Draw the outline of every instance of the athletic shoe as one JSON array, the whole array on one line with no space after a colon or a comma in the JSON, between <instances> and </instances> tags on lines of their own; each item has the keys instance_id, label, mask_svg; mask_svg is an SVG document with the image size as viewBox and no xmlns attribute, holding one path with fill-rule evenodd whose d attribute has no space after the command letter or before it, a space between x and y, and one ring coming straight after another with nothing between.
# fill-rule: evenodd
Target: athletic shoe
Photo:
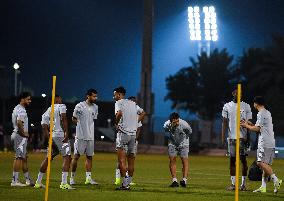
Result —
<instances>
[{"instance_id":1,"label":"athletic shoe","mask_svg":"<svg viewBox=\"0 0 284 201\"><path fill-rule=\"evenodd\" d=\"M241 185L239 189L241 191L246 191L247 190L245 185Z\"/></svg>"},{"instance_id":2,"label":"athletic shoe","mask_svg":"<svg viewBox=\"0 0 284 201\"><path fill-rule=\"evenodd\" d=\"M94 180L90 178L86 178L85 184L88 185L86 184L97 185L99 184Z\"/></svg>"},{"instance_id":3,"label":"athletic shoe","mask_svg":"<svg viewBox=\"0 0 284 201\"><path fill-rule=\"evenodd\" d=\"M255 193L266 193L266 188L261 186L261 187L253 191Z\"/></svg>"},{"instance_id":4,"label":"athletic shoe","mask_svg":"<svg viewBox=\"0 0 284 201\"><path fill-rule=\"evenodd\" d=\"M137 185L135 184L137 183L132 182L128 185L133 186Z\"/></svg>"},{"instance_id":5,"label":"athletic shoe","mask_svg":"<svg viewBox=\"0 0 284 201\"><path fill-rule=\"evenodd\" d=\"M70 185L75 185L76 184L74 179L72 178L70 178Z\"/></svg>"},{"instance_id":6,"label":"athletic shoe","mask_svg":"<svg viewBox=\"0 0 284 201\"><path fill-rule=\"evenodd\" d=\"M26 180L26 184L27 186L31 186L34 187L35 183L30 179L28 180Z\"/></svg>"},{"instance_id":7,"label":"athletic shoe","mask_svg":"<svg viewBox=\"0 0 284 201\"><path fill-rule=\"evenodd\" d=\"M172 182L172 184L168 187L179 187L179 185L177 181L176 181Z\"/></svg>"},{"instance_id":8,"label":"athletic shoe","mask_svg":"<svg viewBox=\"0 0 284 201\"><path fill-rule=\"evenodd\" d=\"M121 186L116 188L115 190L130 190L130 186L129 185L125 187L126 186L121 185Z\"/></svg>"},{"instance_id":9,"label":"athletic shoe","mask_svg":"<svg viewBox=\"0 0 284 201\"><path fill-rule=\"evenodd\" d=\"M183 180L181 180L180 183L181 187L186 187L186 182Z\"/></svg>"},{"instance_id":10,"label":"athletic shoe","mask_svg":"<svg viewBox=\"0 0 284 201\"><path fill-rule=\"evenodd\" d=\"M113 184L118 185L122 184L121 183L121 179L120 178L116 178L115 183Z\"/></svg>"},{"instance_id":11,"label":"athletic shoe","mask_svg":"<svg viewBox=\"0 0 284 201\"><path fill-rule=\"evenodd\" d=\"M65 190L74 190L76 189L67 183L65 184L60 184L60 189Z\"/></svg>"},{"instance_id":12,"label":"athletic shoe","mask_svg":"<svg viewBox=\"0 0 284 201\"><path fill-rule=\"evenodd\" d=\"M34 186L34 188L38 189L41 188L46 188L44 187L46 186L41 183L36 182Z\"/></svg>"},{"instance_id":13,"label":"athletic shoe","mask_svg":"<svg viewBox=\"0 0 284 201\"><path fill-rule=\"evenodd\" d=\"M11 183L11 187L24 187L27 185L22 183L18 181L17 182L13 182Z\"/></svg>"},{"instance_id":14,"label":"athletic shoe","mask_svg":"<svg viewBox=\"0 0 284 201\"><path fill-rule=\"evenodd\" d=\"M279 190L281 186L282 182L283 181L279 179L276 185L274 185L274 193L278 193Z\"/></svg>"},{"instance_id":15,"label":"athletic shoe","mask_svg":"<svg viewBox=\"0 0 284 201\"><path fill-rule=\"evenodd\" d=\"M226 190L229 191L234 191L235 189L235 185L231 184L232 185L228 186Z\"/></svg>"}]
</instances>

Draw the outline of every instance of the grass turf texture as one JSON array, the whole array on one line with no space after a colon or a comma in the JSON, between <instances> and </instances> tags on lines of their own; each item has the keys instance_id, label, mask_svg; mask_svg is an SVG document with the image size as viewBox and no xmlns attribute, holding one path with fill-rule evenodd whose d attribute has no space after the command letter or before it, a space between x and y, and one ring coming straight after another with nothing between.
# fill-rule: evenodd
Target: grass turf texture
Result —
<instances>
[{"instance_id":1,"label":"grass turf texture","mask_svg":"<svg viewBox=\"0 0 284 201\"><path fill-rule=\"evenodd\" d=\"M78 189L71 191L64 191L59 189L61 178L61 157L58 156L52 163L49 193L49 201L113 201L123 201L127 200L132 201L161 201L182 201L186 200L197 201L215 201L223 200L225 201L234 200L234 192L229 192L225 190L226 186L230 184L230 180L228 166L228 159L224 157L191 156L189 162L190 170L190 174L187 188L172 188L168 187L171 181L168 165L168 159L166 155L138 155L136 162L136 169L134 177L134 182L138 184L132 187L131 191L115 191L114 177L116 162L116 158L115 154L98 153L94 156L93 163L93 176L100 185L96 186L86 186L84 183L85 179L84 162L85 157L81 157L79 160L76 177L77 185L74 186ZM31 187L10 187L12 169L13 153L0 153L0 201L40 201L44 200L44 189L35 189ZM284 200L284 184L276 196L273 193L273 183L269 181L266 194L260 194L252 193L252 191L260 186L261 182L256 182L248 181L248 191L244 192L240 192L239 200L254 201L271 201ZM41 162L44 158L45 154L29 154L28 164L30 174L35 181L36 179ZM278 177L284 179L284 160L275 160L273 167ZM178 178L181 179L181 163L178 159ZM253 158L249 158L249 164L251 164ZM21 182L24 174L20 173ZM45 183L45 174L43 182Z\"/></svg>"}]
</instances>

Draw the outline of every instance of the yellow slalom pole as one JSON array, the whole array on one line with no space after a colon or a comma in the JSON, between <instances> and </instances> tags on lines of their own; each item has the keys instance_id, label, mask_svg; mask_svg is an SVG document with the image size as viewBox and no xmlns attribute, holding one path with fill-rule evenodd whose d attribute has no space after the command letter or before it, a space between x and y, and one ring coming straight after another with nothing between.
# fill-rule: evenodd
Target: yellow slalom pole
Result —
<instances>
[{"instance_id":1,"label":"yellow slalom pole","mask_svg":"<svg viewBox=\"0 0 284 201\"><path fill-rule=\"evenodd\" d=\"M236 139L236 175L235 192L235 201L238 201L239 199L239 173L240 153L239 155L240 149L239 151L240 147L240 111L241 93L241 84L238 84L237 95L237 119L236 136L237 134Z\"/></svg>"},{"instance_id":2,"label":"yellow slalom pole","mask_svg":"<svg viewBox=\"0 0 284 201\"><path fill-rule=\"evenodd\" d=\"M52 133L54 125L54 104L55 96L56 80L56 76L53 76L53 80L52 95L52 100L51 104L52 104L51 108L50 121L50 133L49 138L48 155L48 164L47 171L46 184L45 197L45 201L48 201L48 194L49 184L51 161L52 142Z\"/></svg>"}]
</instances>

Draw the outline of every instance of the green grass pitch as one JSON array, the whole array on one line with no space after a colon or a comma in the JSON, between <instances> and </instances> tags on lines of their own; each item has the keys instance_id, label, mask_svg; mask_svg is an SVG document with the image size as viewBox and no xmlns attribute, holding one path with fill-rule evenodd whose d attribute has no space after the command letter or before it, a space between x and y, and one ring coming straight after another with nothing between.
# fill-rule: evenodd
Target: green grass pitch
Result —
<instances>
[{"instance_id":1,"label":"green grass pitch","mask_svg":"<svg viewBox=\"0 0 284 201\"><path fill-rule=\"evenodd\" d=\"M64 191L59 189L59 185L61 180L61 159L59 155L52 163L49 193L49 201L220 201L218 200L227 201L234 200L234 192L229 192L225 190L226 186L230 183L228 164L228 159L224 157L190 156L189 164L190 168L190 174L187 188L172 188L168 187L171 181L168 165L168 159L166 155L138 155L136 161L136 169L134 177L134 182L138 184L132 188L131 191L115 191L114 177L116 162L116 154L97 153L94 157L93 162L93 176L100 185L96 186L88 186L84 185L85 174L84 167L84 157L80 158L76 175L77 189L73 191ZM44 201L44 189L35 189L31 187L10 187L12 169L13 153L0 153L0 201ZM248 181L248 191L240 193L239 201L284 201L284 184L277 195L273 195L273 186L272 181L268 183L266 194L256 194L251 191L259 187L262 182L256 182ZM46 154L41 153L39 154L29 154L29 170L32 177L35 181L40 164ZM284 179L284 160L275 160L273 167L278 177ZM178 176L181 180L181 163L178 159ZM249 164L251 164L253 158L249 158ZM21 179L23 182L23 174L21 173Z\"/></svg>"}]
</instances>

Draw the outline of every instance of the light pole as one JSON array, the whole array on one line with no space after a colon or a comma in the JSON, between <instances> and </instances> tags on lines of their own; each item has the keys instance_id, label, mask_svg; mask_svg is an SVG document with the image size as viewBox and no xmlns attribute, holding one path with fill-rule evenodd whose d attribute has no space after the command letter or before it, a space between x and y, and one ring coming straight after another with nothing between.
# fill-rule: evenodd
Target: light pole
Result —
<instances>
[{"instance_id":1,"label":"light pole","mask_svg":"<svg viewBox=\"0 0 284 201\"><path fill-rule=\"evenodd\" d=\"M15 63L13 66L13 67L15 70L15 84L14 88L15 86L14 95L17 96L17 78L18 70L20 67L18 63Z\"/></svg>"}]
</instances>

